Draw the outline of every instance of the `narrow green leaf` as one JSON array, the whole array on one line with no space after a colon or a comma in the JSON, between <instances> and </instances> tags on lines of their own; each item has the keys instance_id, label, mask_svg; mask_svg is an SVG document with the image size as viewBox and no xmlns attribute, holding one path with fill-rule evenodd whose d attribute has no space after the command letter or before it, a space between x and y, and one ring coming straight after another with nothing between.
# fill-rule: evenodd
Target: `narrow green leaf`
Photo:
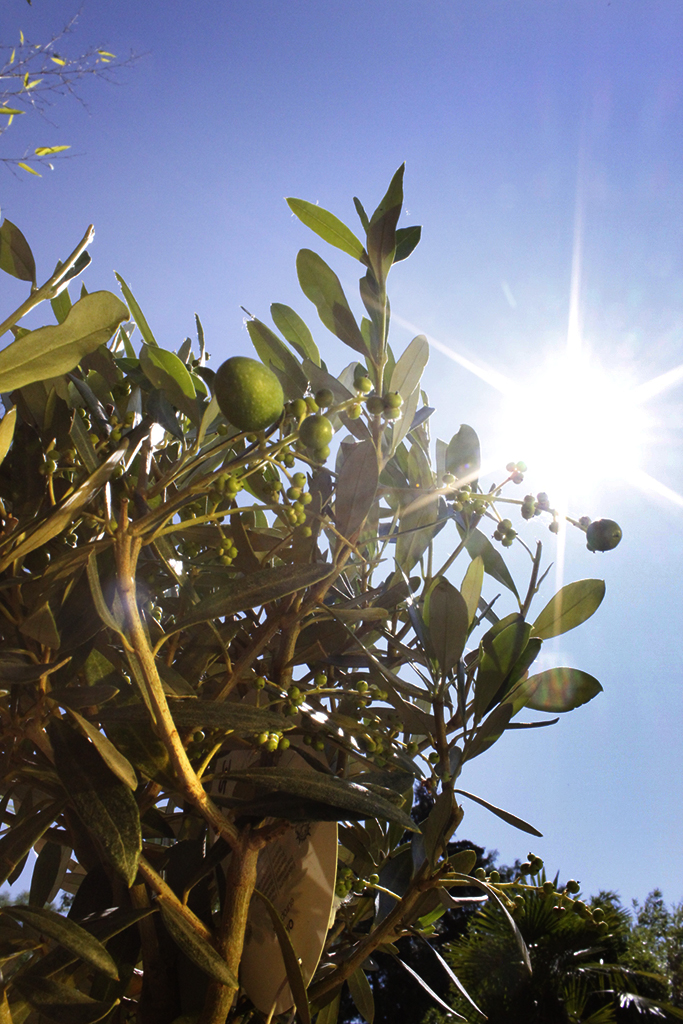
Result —
<instances>
[{"instance_id":1,"label":"narrow green leaf","mask_svg":"<svg viewBox=\"0 0 683 1024\"><path fill-rule=\"evenodd\" d=\"M369 354L360 330L352 313L338 277L319 255L309 249L302 249L297 256L297 272L301 288L308 299L316 306L320 319L328 329L350 347L365 356Z\"/></svg>"},{"instance_id":2,"label":"narrow green leaf","mask_svg":"<svg viewBox=\"0 0 683 1024\"><path fill-rule=\"evenodd\" d=\"M362 968L358 968L354 973L349 976L347 980L350 992L354 1003L361 1016L369 1024L373 1024L375 1012L374 997L365 973Z\"/></svg>"},{"instance_id":3,"label":"narrow green leaf","mask_svg":"<svg viewBox=\"0 0 683 1024\"><path fill-rule=\"evenodd\" d=\"M505 703L497 706L479 726L470 743L466 745L462 758L463 762L477 757L495 743L503 734L513 714L513 704Z\"/></svg>"},{"instance_id":4,"label":"narrow green leaf","mask_svg":"<svg viewBox=\"0 0 683 1024\"><path fill-rule=\"evenodd\" d=\"M131 886L135 880L141 848L141 830L137 803L129 788L118 779L106 765L93 745L62 720L52 719L48 730L55 754L55 768L72 804L111 867Z\"/></svg>"},{"instance_id":5,"label":"narrow green leaf","mask_svg":"<svg viewBox=\"0 0 683 1024\"><path fill-rule=\"evenodd\" d=\"M515 695L523 698L525 692L529 692L529 698L524 702L528 709L558 713L571 711L590 701L603 690L601 684L592 676L580 670L569 668L553 668L531 677L520 685L519 692L515 690Z\"/></svg>"},{"instance_id":6,"label":"narrow green leaf","mask_svg":"<svg viewBox=\"0 0 683 1024\"><path fill-rule=\"evenodd\" d=\"M468 610L468 621L471 626L477 613L480 596L483 583L484 571L484 563L481 556L477 556L471 561L464 578L461 587L461 593Z\"/></svg>"},{"instance_id":7,"label":"narrow green leaf","mask_svg":"<svg viewBox=\"0 0 683 1024\"><path fill-rule=\"evenodd\" d=\"M422 227L420 225L397 229L395 237L396 244L396 248L394 256L394 264L408 258L412 253L420 241Z\"/></svg>"},{"instance_id":8,"label":"narrow green leaf","mask_svg":"<svg viewBox=\"0 0 683 1024\"><path fill-rule=\"evenodd\" d=\"M399 393L405 402L410 397L418 386L429 357L429 346L425 335L419 335L412 340L397 362L391 376L390 391Z\"/></svg>"},{"instance_id":9,"label":"narrow green leaf","mask_svg":"<svg viewBox=\"0 0 683 1024\"><path fill-rule=\"evenodd\" d=\"M15 823L11 827L0 840L0 884L4 884L13 871L52 824L65 805L66 801L61 799L56 801L50 801L31 811L26 817Z\"/></svg>"},{"instance_id":10,"label":"narrow green leaf","mask_svg":"<svg viewBox=\"0 0 683 1024\"><path fill-rule=\"evenodd\" d=\"M430 987L410 965L403 961L398 957L393 957L418 983L427 993L437 1005L451 1017L457 1020L465 1021L467 1020L455 1011L439 996Z\"/></svg>"},{"instance_id":11,"label":"narrow green leaf","mask_svg":"<svg viewBox=\"0 0 683 1024\"><path fill-rule=\"evenodd\" d=\"M12 343L0 352L0 391L11 391L33 382L61 375L73 369L84 356L96 350L99 346L108 342L120 324L129 318L128 310L116 296L106 291L98 291L85 296L73 305L63 323L39 328L30 332Z\"/></svg>"},{"instance_id":12,"label":"narrow green leaf","mask_svg":"<svg viewBox=\"0 0 683 1024\"><path fill-rule=\"evenodd\" d=\"M458 789L454 791L478 803L509 824L520 830L541 838L543 834L533 826L509 812L494 805L480 797L465 791Z\"/></svg>"},{"instance_id":13,"label":"narrow green leaf","mask_svg":"<svg viewBox=\"0 0 683 1024\"><path fill-rule=\"evenodd\" d=\"M104 625L122 635L123 629L123 621L119 621L110 610L105 601L101 588L97 566L96 555L93 550L88 558L87 567L87 574L91 592L96 610Z\"/></svg>"},{"instance_id":14,"label":"narrow green leaf","mask_svg":"<svg viewBox=\"0 0 683 1024\"><path fill-rule=\"evenodd\" d=\"M429 631L432 648L438 662L442 678L446 676L456 665L463 653L469 629L469 611L461 594L445 577L439 577L430 588L425 598L424 618Z\"/></svg>"},{"instance_id":15,"label":"narrow green leaf","mask_svg":"<svg viewBox=\"0 0 683 1024\"><path fill-rule=\"evenodd\" d=\"M200 601L175 627L173 631L178 632L198 623L224 617L268 603L309 587L327 577L335 570L329 563L316 563L311 565L286 565L260 570L245 577L227 582L222 586L220 591Z\"/></svg>"},{"instance_id":16,"label":"narrow green leaf","mask_svg":"<svg viewBox=\"0 0 683 1024\"><path fill-rule=\"evenodd\" d=\"M36 284L36 269L34 257L27 241L20 229L6 218L0 228L0 269L18 279Z\"/></svg>"},{"instance_id":17,"label":"narrow green leaf","mask_svg":"<svg viewBox=\"0 0 683 1024\"><path fill-rule=\"evenodd\" d=\"M318 802L348 814L349 820L377 817L383 820L394 821L411 831L419 831L410 817L393 803L365 787L336 777L290 769L278 769L276 773L267 767L226 772L224 777L251 782L265 793L277 793L285 796ZM342 812L339 820L345 820Z\"/></svg>"},{"instance_id":18,"label":"narrow green leaf","mask_svg":"<svg viewBox=\"0 0 683 1024\"><path fill-rule=\"evenodd\" d=\"M377 452L372 441L364 441L351 447L343 463L338 476L335 506L335 517L337 528L344 537L353 540L361 529L375 501L378 483L378 474Z\"/></svg>"},{"instance_id":19,"label":"narrow green leaf","mask_svg":"<svg viewBox=\"0 0 683 1024\"><path fill-rule=\"evenodd\" d=\"M77 957L115 981L120 980L116 964L107 950L94 936L73 921L49 910L17 905L3 908L1 912L47 936Z\"/></svg>"},{"instance_id":20,"label":"narrow green leaf","mask_svg":"<svg viewBox=\"0 0 683 1024\"><path fill-rule=\"evenodd\" d=\"M466 424L462 424L457 434L454 435L449 444L446 454L446 471L454 475L460 483L470 485L474 488L477 483L480 467L480 444L476 432Z\"/></svg>"},{"instance_id":21,"label":"narrow green leaf","mask_svg":"<svg viewBox=\"0 0 683 1024\"><path fill-rule=\"evenodd\" d=\"M94 1024L110 1013L119 1002L118 998L113 1002L96 1001L76 988L50 979L33 976L27 977L20 977L13 979L13 984L25 1000L39 1013L54 1024Z\"/></svg>"},{"instance_id":22,"label":"narrow green leaf","mask_svg":"<svg viewBox=\"0 0 683 1024\"><path fill-rule=\"evenodd\" d=\"M116 747L93 725L70 707L69 712L86 736L90 739L107 766L128 788L135 792L138 785L138 781L135 771L130 763Z\"/></svg>"},{"instance_id":23,"label":"narrow green leaf","mask_svg":"<svg viewBox=\"0 0 683 1024\"><path fill-rule=\"evenodd\" d=\"M289 343L299 354L304 359L310 359L315 365L320 366L321 361L319 352L308 327L295 311L288 306L280 303L272 303L270 309L272 318L277 328Z\"/></svg>"},{"instance_id":24,"label":"narrow green leaf","mask_svg":"<svg viewBox=\"0 0 683 1024\"><path fill-rule=\"evenodd\" d=\"M70 660L70 658L63 659L57 662L48 664L27 663L13 660L10 656L5 656L0 663L0 683L3 687L30 683L35 682L43 676L49 675L56 671Z\"/></svg>"},{"instance_id":25,"label":"narrow green leaf","mask_svg":"<svg viewBox=\"0 0 683 1024\"><path fill-rule=\"evenodd\" d=\"M115 276L119 284L131 314L140 332L145 343L149 346L156 347L157 343L139 306L126 283L116 271Z\"/></svg>"},{"instance_id":26,"label":"narrow green leaf","mask_svg":"<svg viewBox=\"0 0 683 1024\"><path fill-rule=\"evenodd\" d=\"M190 399L196 398L196 392L191 376L182 360L174 353L156 346L143 345L140 354L140 362L143 370L155 387L164 388L166 382L165 378L170 377L185 396ZM153 373L161 370L163 374ZM148 371L152 371L151 377Z\"/></svg>"},{"instance_id":27,"label":"narrow green leaf","mask_svg":"<svg viewBox=\"0 0 683 1024\"><path fill-rule=\"evenodd\" d=\"M520 930L507 908L504 902L494 888L484 881L473 877L461 876L456 876L483 891L498 904L506 917L515 937L515 939L522 955L523 961L529 973L532 974L532 967L528 949ZM540 836L540 833L535 833Z\"/></svg>"},{"instance_id":28,"label":"narrow green leaf","mask_svg":"<svg viewBox=\"0 0 683 1024\"><path fill-rule=\"evenodd\" d=\"M503 559L499 553L481 531L477 529L466 531L456 519L456 524L461 537L466 538L465 546L471 558L482 557L485 572L508 589L518 598L518 591Z\"/></svg>"},{"instance_id":29,"label":"narrow green leaf","mask_svg":"<svg viewBox=\"0 0 683 1024\"><path fill-rule=\"evenodd\" d=\"M38 643L54 650L58 650L61 642L54 616L47 601L35 608L31 613L19 626L20 632L25 636L29 637Z\"/></svg>"},{"instance_id":30,"label":"narrow green leaf","mask_svg":"<svg viewBox=\"0 0 683 1024\"><path fill-rule=\"evenodd\" d=\"M360 200L354 196L353 200L355 208L364 230L367 233L369 229L369 219L365 210Z\"/></svg>"},{"instance_id":31,"label":"narrow green leaf","mask_svg":"<svg viewBox=\"0 0 683 1024\"><path fill-rule=\"evenodd\" d=\"M49 156L67 150L72 147L69 145L58 145L54 146L45 146L39 147L34 150L35 155L41 157Z\"/></svg>"},{"instance_id":32,"label":"narrow green leaf","mask_svg":"<svg viewBox=\"0 0 683 1024\"><path fill-rule=\"evenodd\" d=\"M59 324L64 322L72 306L71 298L69 294L68 287L65 287L50 299L52 309ZM60 269L62 262L58 262L56 270Z\"/></svg>"},{"instance_id":33,"label":"narrow green leaf","mask_svg":"<svg viewBox=\"0 0 683 1024\"><path fill-rule=\"evenodd\" d=\"M61 845L51 842L45 842L37 857L32 874L29 895L29 906L41 908L48 902L59 875L64 849Z\"/></svg>"},{"instance_id":34,"label":"narrow green leaf","mask_svg":"<svg viewBox=\"0 0 683 1024\"><path fill-rule=\"evenodd\" d=\"M175 724L182 729L199 729L232 731L238 734L258 734L265 731L282 731L283 721L281 714L248 704L231 701L218 703L196 699L177 699L169 698L168 702ZM149 713L143 704L138 703L100 709L98 717L106 727L120 725L141 725L149 722Z\"/></svg>"},{"instance_id":35,"label":"narrow green leaf","mask_svg":"<svg viewBox=\"0 0 683 1024\"><path fill-rule=\"evenodd\" d=\"M264 903L274 927L280 948L290 988L295 1005L303 1024L310 1024L311 1020L309 1004L305 984L297 956L281 917L277 910L265 894L255 888L254 895Z\"/></svg>"},{"instance_id":36,"label":"narrow green leaf","mask_svg":"<svg viewBox=\"0 0 683 1024\"><path fill-rule=\"evenodd\" d=\"M597 579L584 579L567 584L550 600L533 624L532 635L544 640L560 635L578 626L592 616L602 602L605 592L605 582Z\"/></svg>"},{"instance_id":37,"label":"narrow green leaf","mask_svg":"<svg viewBox=\"0 0 683 1024\"><path fill-rule=\"evenodd\" d=\"M401 212L403 201L403 179L405 168L404 163L395 173L384 197L370 219L367 242L368 256L376 278L379 283L383 282L394 260L396 245L396 225Z\"/></svg>"},{"instance_id":38,"label":"narrow green leaf","mask_svg":"<svg viewBox=\"0 0 683 1024\"><path fill-rule=\"evenodd\" d=\"M204 973L230 988L237 989L239 984L223 959L213 946L166 900L162 898L159 903L164 924L176 944Z\"/></svg>"},{"instance_id":39,"label":"narrow green leaf","mask_svg":"<svg viewBox=\"0 0 683 1024\"><path fill-rule=\"evenodd\" d=\"M308 382L306 377L297 360L275 333L257 318L253 318L247 321L247 329L253 345L259 357L264 364L276 373L282 383L288 400L299 397L305 392ZM283 381L281 375L287 379Z\"/></svg>"},{"instance_id":40,"label":"narrow green leaf","mask_svg":"<svg viewBox=\"0 0 683 1024\"><path fill-rule=\"evenodd\" d=\"M17 412L16 406L12 406L5 414L0 424L0 465L3 462L10 448L13 438Z\"/></svg>"},{"instance_id":41,"label":"narrow green leaf","mask_svg":"<svg viewBox=\"0 0 683 1024\"><path fill-rule=\"evenodd\" d=\"M316 205L306 201L294 198L287 198L286 201L293 213L307 226L327 242L347 253L361 262L365 262L366 255L363 245L350 229L334 215L328 211Z\"/></svg>"},{"instance_id":42,"label":"narrow green leaf","mask_svg":"<svg viewBox=\"0 0 683 1024\"><path fill-rule=\"evenodd\" d=\"M531 628L525 621L521 614L510 615L512 621L492 637L493 629L486 634L481 643L480 661L475 682L474 715L478 719L482 718L524 650L529 640Z\"/></svg>"}]
</instances>

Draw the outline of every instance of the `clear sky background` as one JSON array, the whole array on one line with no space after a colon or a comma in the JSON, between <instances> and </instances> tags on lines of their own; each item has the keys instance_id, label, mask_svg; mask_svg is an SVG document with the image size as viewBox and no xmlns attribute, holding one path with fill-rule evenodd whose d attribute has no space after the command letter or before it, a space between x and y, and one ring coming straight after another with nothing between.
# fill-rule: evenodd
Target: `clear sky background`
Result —
<instances>
[{"instance_id":1,"label":"clear sky background","mask_svg":"<svg viewBox=\"0 0 683 1024\"><path fill-rule=\"evenodd\" d=\"M319 241L289 214L284 195L318 201L356 229L352 195L374 209L398 164L406 160L406 224L423 224L423 242L392 274L393 348L400 352L418 330L458 354L519 382L517 406L538 404L538 433L547 432L551 413L524 389L540 367L566 347L573 266L584 343L612 380L643 383L683 364L683 62L683 7L679 0L298 0L87 2L67 53L94 43L123 56L131 49L147 55L113 87L91 82L81 90L89 112L73 101L55 106L51 124L20 117L3 141L5 152L70 142L76 155L40 178L1 172L1 212L21 227L33 248L43 281L93 222L97 232L86 286L115 290L114 268L129 282L161 345L175 349L192 330L195 310L202 317L214 366L231 354L252 354L240 305L266 320L271 301L289 303L307 319L330 367L339 372L351 355L321 326L297 285L294 261L299 247L314 247L337 269L350 297L356 295L357 266ZM578 530L567 533L565 578L604 577L608 594L594 619L543 654L550 661L583 668L599 678L606 692L547 730L509 733L488 753L467 767L460 784L536 824L545 838L532 840L471 804L459 834L499 852L504 863L533 850L545 858L549 872L579 878L587 893L616 888L626 903L660 886L669 902L683 899L683 609L683 499L643 488L638 468L674 492L683 493L683 386L680 379L646 404L647 431L633 472L585 474L582 457L565 458L572 513L619 520L625 540L612 554L591 555ZM464 421L479 431L485 456L531 460L517 445L513 412L497 390L437 349L433 350L423 383L436 407L431 432L448 440ZM20 30L40 42L75 13L71 0L4 0L0 41L14 43ZM25 287L3 275L2 308L9 310L25 297ZM557 541L536 520L527 535L544 540L549 559L556 559ZM525 490L550 489L543 468L531 465ZM577 432L592 413L576 407ZM525 561L512 555L513 572L526 572ZM552 594L552 572L537 608Z\"/></svg>"}]
</instances>

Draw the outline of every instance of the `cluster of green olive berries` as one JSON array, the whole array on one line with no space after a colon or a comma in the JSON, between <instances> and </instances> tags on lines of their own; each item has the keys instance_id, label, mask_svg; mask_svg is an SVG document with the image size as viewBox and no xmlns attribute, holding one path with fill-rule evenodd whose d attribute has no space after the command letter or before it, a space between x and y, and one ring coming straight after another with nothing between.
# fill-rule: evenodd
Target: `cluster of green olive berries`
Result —
<instances>
[{"instance_id":1,"label":"cluster of green olive berries","mask_svg":"<svg viewBox=\"0 0 683 1024\"><path fill-rule=\"evenodd\" d=\"M269 732L264 731L256 736L255 740L258 746L264 747L270 752L274 752L277 750L287 750L290 746L290 740L280 732L273 731Z\"/></svg>"},{"instance_id":2,"label":"cluster of green olive berries","mask_svg":"<svg viewBox=\"0 0 683 1024\"><path fill-rule=\"evenodd\" d=\"M518 484L522 483L528 467L522 460L518 462L511 462L506 465L506 471L510 474L510 478L514 484Z\"/></svg>"},{"instance_id":3,"label":"cluster of green olive berries","mask_svg":"<svg viewBox=\"0 0 683 1024\"><path fill-rule=\"evenodd\" d=\"M453 497L453 507L454 511L479 516L483 515L486 511L488 507L488 503L483 496L474 493L469 485L465 484L455 490ZM445 486L450 487L457 482L455 477L451 474L445 474L442 479Z\"/></svg>"},{"instance_id":4,"label":"cluster of green olive berries","mask_svg":"<svg viewBox=\"0 0 683 1024\"><path fill-rule=\"evenodd\" d=\"M231 565L239 553L238 549L235 545L234 540L231 536L223 536L219 549L220 553L219 557L221 564L228 566Z\"/></svg>"},{"instance_id":5,"label":"cluster of green olive berries","mask_svg":"<svg viewBox=\"0 0 683 1024\"><path fill-rule=\"evenodd\" d=\"M527 494L524 498L522 503L521 512L522 516L525 520L529 520L535 516L539 516L544 511L551 511L548 496L545 492L540 492L535 496L532 494Z\"/></svg>"},{"instance_id":6,"label":"cluster of green olive berries","mask_svg":"<svg viewBox=\"0 0 683 1024\"><path fill-rule=\"evenodd\" d=\"M503 519L497 526L493 535L494 539L502 543L503 547L510 547L517 536L517 532L513 529L510 519Z\"/></svg>"},{"instance_id":7,"label":"cluster of green olive berries","mask_svg":"<svg viewBox=\"0 0 683 1024\"><path fill-rule=\"evenodd\" d=\"M379 875L375 874L371 874L366 880L359 878L350 867L340 865L338 869L335 889L335 893L338 898L343 899L347 898L352 892L358 895L362 894L368 885L373 886L379 884Z\"/></svg>"},{"instance_id":8,"label":"cluster of green olive berries","mask_svg":"<svg viewBox=\"0 0 683 1024\"><path fill-rule=\"evenodd\" d=\"M353 404L348 411L349 418L354 419L359 418L361 411L361 403L364 402L367 413L373 416L381 416L386 420L392 421L399 417L403 400L399 392L390 392L383 396L373 391L373 383L367 375L367 370L361 364L357 364L354 374L354 388L359 396L359 401Z\"/></svg>"}]
</instances>

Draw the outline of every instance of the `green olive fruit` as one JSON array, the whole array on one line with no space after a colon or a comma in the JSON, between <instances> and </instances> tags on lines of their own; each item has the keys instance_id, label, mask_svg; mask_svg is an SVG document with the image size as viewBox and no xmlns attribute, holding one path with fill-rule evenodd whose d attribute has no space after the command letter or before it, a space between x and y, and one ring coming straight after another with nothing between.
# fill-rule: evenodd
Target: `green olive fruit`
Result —
<instances>
[{"instance_id":1,"label":"green olive fruit","mask_svg":"<svg viewBox=\"0 0 683 1024\"><path fill-rule=\"evenodd\" d=\"M306 418L302 423L300 427L299 434L300 438L307 447L315 449L323 448L328 445L333 435L333 429L332 424L328 418L322 415L314 415Z\"/></svg>"},{"instance_id":2,"label":"green olive fruit","mask_svg":"<svg viewBox=\"0 0 683 1024\"><path fill-rule=\"evenodd\" d=\"M215 394L221 411L228 421L242 431L256 431L264 429L272 424L281 416L284 405L284 396L280 382L272 371L256 360L247 357L235 356L224 362L217 371L214 383Z\"/></svg>"},{"instance_id":3,"label":"green olive fruit","mask_svg":"<svg viewBox=\"0 0 683 1024\"><path fill-rule=\"evenodd\" d=\"M401 395L397 392L389 392L384 398L385 407L391 409L399 409L401 406L403 401Z\"/></svg>"},{"instance_id":4,"label":"green olive fruit","mask_svg":"<svg viewBox=\"0 0 683 1024\"><path fill-rule=\"evenodd\" d=\"M315 401L319 408L328 408L334 404L334 393L328 388L322 388L315 393Z\"/></svg>"},{"instance_id":5,"label":"green olive fruit","mask_svg":"<svg viewBox=\"0 0 683 1024\"><path fill-rule=\"evenodd\" d=\"M592 523L588 526L586 531L587 547L592 552L599 551L603 552L614 549L618 545L622 538L622 530L615 521L607 519L602 519Z\"/></svg>"},{"instance_id":6,"label":"green olive fruit","mask_svg":"<svg viewBox=\"0 0 683 1024\"><path fill-rule=\"evenodd\" d=\"M384 399L378 395L373 395L367 399L366 405L367 411L373 415L381 415L384 411Z\"/></svg>"}]
</instances>

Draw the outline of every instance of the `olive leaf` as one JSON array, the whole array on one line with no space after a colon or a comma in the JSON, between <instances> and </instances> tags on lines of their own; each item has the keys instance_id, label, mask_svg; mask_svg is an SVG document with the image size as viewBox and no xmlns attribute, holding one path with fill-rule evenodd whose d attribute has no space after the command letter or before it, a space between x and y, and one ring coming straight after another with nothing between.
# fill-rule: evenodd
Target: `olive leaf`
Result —
<instances>
[{"instance_id":1,"label":"olive leaf","mask_svg":"<svg viewBox=\"0 0 683 1024\"><path fill-rule=\"evenodd\" d=\"M292 211L304 224L329 243L362 262L368 262L363 245L350 229L334 215L328 211L307 201L289 197L286 201Z\"/></svg>"},{"instance_id":2,"label":"olive leaf","mask_svg":"<svg viewBox=\"0 0 683 1024\"><path fill-rule=\"evenodd\" d=\"M309 249L302 249L297 256L297 271L300 284L304 293L316 307L321 320L326 327L348 346L366 356L368 351L360 330L352 313L338 277L319 255Z\"/></svg>"},{"instance_id":3,"label":"olive leaf","mask_svg":"<svg viewBox=\"0 0 683 1024\"><path fill-rule=\"evenodd\" d=\"M116 964L104 946L86 930L74 922L53 911L19 905L2 908L1 913L5 914L52 939L78 958L84 961L113 980L118 980L119 976Z\"/></svg>"},{"instance_id":4,"label":"olive leaf","mask_svg":"<svg viewBox=\"0 0 683 1024\"><path fill-rule=\"evenodd\" d=\"M335 509L335 519L338 531L346 538L354 538L362 527L374 503L378 484L378 471L377 454L374 444L368 440L350 447L338 476Z\"/></svg>"},{"instance_id":5,"label":"olive leaf","mask_svg":"<svg viewBox=\"0 0 683 1024\"><path fill-rule=\"evenodd\" d=\"M72 306L65 320L61 324L45 326L29 332L16 340L0 352L0 391L11 391L33 382L59 376L73 369L83 357L108 341L121 323L129 318L129 312L123 303L109 291L98 291L87 295Z\"/></svg>"},{"instance_id":6,"label":"olive leaf","mask_svg":"<svg viewBox=\"0 0 683 1024\"><path fill-rule=\"evenodd\" d=\"M119 1000L105 1002L91 998L72 985L68 985L45 978L32 976L15 978L12 983L29 1005L48 1020L58 1024L94 1024L108 1014L118 1004Z\"/></svg>"},{"instance_id":7,"label":"olive leaf","mask_svg":"<svg viewBox=\"0 0 683 1024\"><path fill-rule=\"evenodd\" d=\"M178 632L198 623L232 615L238 612L265 604L304 589L324 579L334 571L329 563L318 563L311 565L285 565L257 571L243 578L224 583L220 591L202 600L174 627L173 632Z\"/></svg>"},{"instance_id":8,"label":"olive leaf","mask_svg":"<svg viewBox=\"0 0 683 1024\"><path fill-rule=\"evenodd\" d=\"M176 944L203 972L221 983L235 989L239 986L237 981L225 962L216 950L175 908L168 900L161 898L159 903L164 924Z\"/></svg>"},{"instance_id":9,"label":"olive leaf","mask_svg":"<svg viewBox=\"0 0 683 1024\"><path fill-rule=\"evenodd\" d=\"M128 786L121 782L105 763L93 745L64 721L53 719L49 723L48 733L54 750L56 770L74 808L100 849L104 858L129 886L134 882L142 845L139 813L136 801Z\"/></svg>"},{"instance_id":10,"label":"olive leaf","mask_svg":"<svg viewBox=\"0 0 683 1024\"><path fill-rule=\"evenodd\" d=\"M269 915L278 940L289 985L298 1014L304 1024L310 1024L311 1019L306 987L299 962L287 931L282 921L281 916L266 895L256 888L253 894L264 903Z\"/></svg>"},{"instance_id":11,"label":"olive leaf","mask_svg":"<svg viewBox=\"0 0 683 1024\"><path fill-rule=\"evenodd\" d=\"M18 279L36 284L36 268L34 256L26 239L18 227L5 218L0 229L0 269Z\"/></svg>"},{"instance_id":12,"label":"olive leaf","mask_svg":"<svg viewBox=\"0 0 683 1024\"><path fill-rule=\"evenodd\" d=\"M532 636L545 640L560 635L578 626L592 616L602 602L605 592L605 582L597 579L586 579L569 583L554 595L536 619L532 629Z\"/></svg>"},{"instance_id":13,"label":"olive leaf","mask_svg":"<svg viewBox=\"0 0 683 1024\"><path fill-rule=\"evenodd\" d=\"M270 309L271 315L274 323L283 336L302 358L311 360L316 366L320 366L321 362L320 354L309 329L300 316L289 306L279 303L272 303Z\"/></svg>"},{"instance_id":14,"label":"olive leaf","mask_svg":"<svg viewBox=\"0 0 683 1024\"><path fill-rule=\"evenodd\" d=\"M314 775L291 769L250 768L225 772L224 776L229 779L251 782L261 791L268 794L279 793L278 802L288 797L296 800L313 801L338 813L339 820L371 818L376 817L395 822L412 831L419 831L410 817L398 807L385 798L358 784L332 776Z\"/></svg>"}]
</instances>

